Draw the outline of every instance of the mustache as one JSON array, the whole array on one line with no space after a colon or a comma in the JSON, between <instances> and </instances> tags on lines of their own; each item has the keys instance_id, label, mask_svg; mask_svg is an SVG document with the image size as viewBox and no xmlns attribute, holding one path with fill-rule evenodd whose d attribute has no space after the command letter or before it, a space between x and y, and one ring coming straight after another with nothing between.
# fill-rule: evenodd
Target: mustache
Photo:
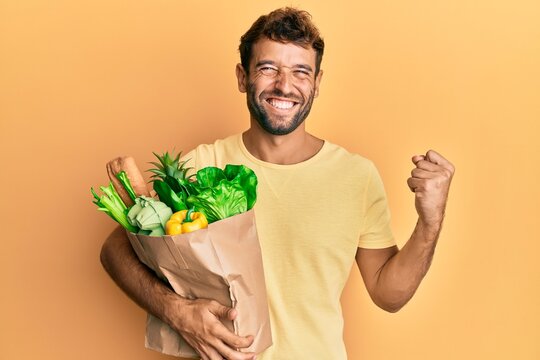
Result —
<instances>
[{"instance_id":1,"label":"mustache","mask_svg":"<svg viewBox=\"0 0 540 360\"><path fill-rule=\"evenodd\" d=\"M291 93L286 94L282 91L278 89L274 89L270 91L266 91L261 94L263 98L276 97L287 99L298 103L302 102L302 98L299 97Z\"/></svg>"}]
</instances>

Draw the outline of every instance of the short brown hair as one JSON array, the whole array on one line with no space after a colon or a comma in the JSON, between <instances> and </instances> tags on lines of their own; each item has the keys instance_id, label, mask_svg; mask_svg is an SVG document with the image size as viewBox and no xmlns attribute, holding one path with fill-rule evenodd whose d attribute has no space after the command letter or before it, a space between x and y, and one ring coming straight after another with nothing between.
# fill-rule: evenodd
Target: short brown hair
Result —
<instances>
[{"instance_id":1,"label":"short brown hair","mask_svg":"<svg viewBox=\"0 0 540 360\"><path fill-rule=\"evenodd\" d=\"M266 15L261 16L256 20L248 31L242 36L239 48L242 65L246 72L249 72L249 65L252 53L252 47L255 42L264 37L274 41L285 43L291 42L304 48L312 47L316 52L316 65L315 76L319 72L324 50L324 42L318 30L311 20L311 15L306 11L301 10L289 7L285 7L273 11Z\"/></svg>"}]
</instances>

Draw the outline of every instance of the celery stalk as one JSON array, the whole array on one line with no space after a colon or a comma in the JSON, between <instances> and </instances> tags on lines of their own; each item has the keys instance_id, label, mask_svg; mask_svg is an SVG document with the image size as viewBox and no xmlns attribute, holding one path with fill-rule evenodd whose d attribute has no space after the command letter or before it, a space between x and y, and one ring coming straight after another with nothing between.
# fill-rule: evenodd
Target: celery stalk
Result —
<instances>
[{"instance_id":1,"label":"celery stalk","mask_svg":"<svg viewBox=\"0 0 540 360\"><path fill-rule=\"evenodd\" d=\"M92 187L91 191L95 199L95 200L92 202L98 206L98 210L104 212L120 224L130 232L137 232L138 228L130 224L127 217L127 208L114 188L112 181L108 187L102 186L101 185L100 190L104 193L100 198L97 194Z\"/></svg>"},{"instance_id":2,"label":"celery stalk","mask_svg":"<svg viewBox=\"0 0 540 360\"><path fill-rule=\"evenodd\" d=\"M134 201L137 196L125 171L122 171L118 173L117 172L116 176L121 183L124 188L127 192L131 199Z\"/></svg>"}]
</instances>

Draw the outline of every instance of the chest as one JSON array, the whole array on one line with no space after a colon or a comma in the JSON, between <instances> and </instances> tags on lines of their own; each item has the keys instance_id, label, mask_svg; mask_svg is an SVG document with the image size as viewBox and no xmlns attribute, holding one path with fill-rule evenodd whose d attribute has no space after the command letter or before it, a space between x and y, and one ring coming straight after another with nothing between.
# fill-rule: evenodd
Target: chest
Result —
<instances>
[{"instance_id":1,"label":"chest","mask_svg":"<svg viewBox=\"0 0 540 360\"><path fill-rule=\"evenodd\" d=\"M257 221L257 226L263 248L273 254L281 254L286 251L290 256L296 253L300 256L310 254L316 257L321 256L350 257L356 250L364 206L363 201L363 190L361 185L350 179L337 179L330 173L321 172L316 176L307 176L303 174L293 172L279 177L269 177L263 172L259 172L258 200L255 209Z\"/></svg>"}]
</instances>

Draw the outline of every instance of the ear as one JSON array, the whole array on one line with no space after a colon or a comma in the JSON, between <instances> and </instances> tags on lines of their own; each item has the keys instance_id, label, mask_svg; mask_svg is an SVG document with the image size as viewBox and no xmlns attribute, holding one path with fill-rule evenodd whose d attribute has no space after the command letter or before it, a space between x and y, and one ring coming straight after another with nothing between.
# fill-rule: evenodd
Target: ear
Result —
<instances>
[{"instance_id":1,"label":"ear","mask_svg":"<svg viewBox=\"0 0 540 360\"><path fill-rule=\"evenodd\" d=\"M247 74L243 67L239 62L236 66L236 75L238 83L238 88L240 92L245 93L247 90Z\"/></svg>"},{"instance_id":2,"label":"ear","mask_svg":"<svg viewBox=\"0 0 540 360\"><path fill-rule=\"evenodd\" d=\"M323 74L323 70L321 69L320 68L319 72L316 77L315 82L315 97L318 97L319 93L319 88L320 84Z\"/></svg>"}]
</instances>

